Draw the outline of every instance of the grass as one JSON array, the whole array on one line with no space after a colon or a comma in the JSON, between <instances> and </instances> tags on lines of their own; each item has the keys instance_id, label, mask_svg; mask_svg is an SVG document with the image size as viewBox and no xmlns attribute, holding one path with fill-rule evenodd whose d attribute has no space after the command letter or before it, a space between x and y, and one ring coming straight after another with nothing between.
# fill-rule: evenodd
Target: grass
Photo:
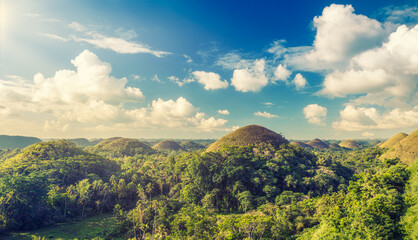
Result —
<instances>
[{"instance_id":1,"label":"grass","mask_svg":"<svg viewBox=\"0 0 418 240\"><path fill-rule=\"evenodd\" d=\"M40 237L39 239L45 238L46 239L61 239L65 240L70 239L92 239L98 237L105 239L111 232L115 225L115 220L112 214L104 214L84 219L80 221L68 223L62 223L52 226L31 231L12 232L0 237L0 239L9 240L31 240L35 237ZM110 239L119 239L114 237L113 237Z\"/></svg>"},{"instance_id":2,"label":"grass","mask_svg":"<svg viewBox=\"0 0 418 240\"><path fill-rule=\"evenodd\" d=\"M223 146L238 146L261 145L270 144L275 147L279 147L281 144L285 144L290 143L280 135L264 127L257 125L250 125L248 126L242 127L224 136L212 144L207 148L206 152L221 150Z\"/></svg>"}]
</instances>

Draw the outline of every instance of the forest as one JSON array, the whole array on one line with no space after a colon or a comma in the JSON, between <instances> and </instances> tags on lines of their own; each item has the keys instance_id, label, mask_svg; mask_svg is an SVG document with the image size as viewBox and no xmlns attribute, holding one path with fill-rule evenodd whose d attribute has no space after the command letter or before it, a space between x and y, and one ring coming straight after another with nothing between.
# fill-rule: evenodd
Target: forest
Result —
<instances>
[{"instance_id":1,"label":"forest","mask_svg":"<svg viewBox=\"0 0 418 240\"><path fill-rule=\"evenodd\" d=\"M135 139L117 138L106 139L94 145L82 147L66 140L55 140L36 143L22 149L0 149L0 238L9 239L16 232L31 231L99 216L108 216L115 223L104 227L102 233L84 239L371 239L418 239L418 167L417 154L405 161L401 155L384 158L399 142L387 147L376 145L359 145L354 148L309 148L290 143L280 135L260 128L247 136L244 128L223 137L206 150L207 142L201 144L191 141L182 144L166 142L156 147ZM413 146L417 145L415 132L410 134ZM32 235L33 239L46 239L52 237Z\"/></svg>"}]
</instances>

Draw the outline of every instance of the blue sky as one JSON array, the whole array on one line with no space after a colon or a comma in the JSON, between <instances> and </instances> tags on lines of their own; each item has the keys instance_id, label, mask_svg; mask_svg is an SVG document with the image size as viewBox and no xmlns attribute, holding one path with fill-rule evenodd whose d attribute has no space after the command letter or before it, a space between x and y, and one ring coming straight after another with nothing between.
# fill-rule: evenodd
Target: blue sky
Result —
<instances>
[{"instance_id":1,"label":"blue sky","mask_svg":"<svg viewBox=\"0 0 418 240\"><path fill-rule=\"evenodd\" d=\"M120 136L143 138L217 138L237 128L250 124L259 124L281 133L288 139L311 139L315 137L330 139L359 138L385 138L401 131L409 133L418 127L418 95L416 89L418 77L418 10L414 1L370 1L151 1L91 0L87 1L39 0L1 0L0 73L0 134L37 136L43 138L101 137Z\"/></svg>"}]
</instances>

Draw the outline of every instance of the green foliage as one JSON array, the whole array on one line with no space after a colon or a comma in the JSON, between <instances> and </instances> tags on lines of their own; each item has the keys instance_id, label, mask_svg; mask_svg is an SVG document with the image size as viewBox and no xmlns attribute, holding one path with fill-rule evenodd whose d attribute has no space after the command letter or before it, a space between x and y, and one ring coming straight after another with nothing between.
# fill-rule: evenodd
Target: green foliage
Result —
<instances>
[{"instance_id":1,"label":"green foliage","mask_svg":"<svg viewBox=\"0 0 418 240\"><path fill-rule=\"evenodd\" d=\"M407 189L405 193L405 197L407 205L407 210L405 214L402 218L402 222L401 222L404 226L406 231L407 239L418 239L418 161L416 161L409 169L411 173L411 176L407 186Z\"/></svg>"},{"instance_id":2,"label":"green foliage","mask_svg":"<svg viewBox=\"0 0 418 240\"><path fill-rule=\"evenodd\" d=\"M160 152L144 152L137 140L120 138L106 139L87 152L66 141L61 140L35 144L23 150L14 152L9 150L0 152L5 160L0 165L0 231L9 232L14 229L30 229L77 220L81 220L113 211L114 224L97 234L98 238L147 239L376 239L398 239L404 237L412 239L416 236L417 194L416 178L417 166L410 167L412 174L408 184L409 172L397 159L382 161L378 160L384 150L380 148L371 148L351 150L335 149L305 151L302 147L285 144L257 144L246 146L223 146L215 152L190 151ZM90 234L84 236L76 235L81 239L97 237ZM48 235L32 234L41 238Z\"/></svg>"},{"instance_id":3,"label":"green foliage","mask_svg":"<svg viewBox=\"0 0 418 240\"><path fill-rule=\"evenodd\" d=\"M328 196L321 197L319 210L322 216L321 227L316 231L310 233L312 238L316 237L319 239L401 239L403 234L402 228L399 222L405 208L403 194L408 177L408 172L403 164L398 164L394 165L389 163L386 167L378 170L377 172L367 171L362 174L358 175L358 180L351 182L347 194L341 191Z\"/></svg>"}]
</instances>

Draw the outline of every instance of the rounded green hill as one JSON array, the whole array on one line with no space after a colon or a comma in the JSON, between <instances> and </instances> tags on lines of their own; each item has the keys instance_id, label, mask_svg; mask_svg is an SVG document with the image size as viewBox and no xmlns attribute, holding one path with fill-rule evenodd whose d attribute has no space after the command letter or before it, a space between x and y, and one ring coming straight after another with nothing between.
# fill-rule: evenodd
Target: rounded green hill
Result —
<instances>
[{"instance_id":1,"label":"rounded green hill","mask_svg":"<svg viewBox=\"0 0 418 240\"><path fill-rule=\"evenodd\" d=\"M77 146L73 143L63 140L54 140L52 141L36 143L27 147L15 156L4 161L0 170L0 175L4 172L13 172L17 170L26 174L30 174L32 172L46 174L51 182L67 185L72 184L85 178L90 174L95 174L102 179L107 179L116 171L121 168L115 162L94 154L85 151Z\"/></svg>"},{"instance_id":2,"label":"rounded green hill","mask_svg":"<svg viewBox=\"0 0 418 240\"><path fill-rule=\"evenodd\" d=\"M95 153L104 155L112 157L116 157L133 156L139 154L147 154L155 152L151 147L144 143L136 139L124 138L114 137L116 138L111 138L103 140L93 147L92 146L89 150Z\"/></svg>"},{"instance_id":3,"label":"rounded green hill","mask_svg":"<svg viewBox=\"0 0 418 240\"><path fill-rule=\"evenodd\" d=\"M183 149L177 142L170 140L164 140L154 145L152 148L158 150L175 150L175 151L179 150L183 150Z\"/></svg>"},{"instance_id":4,"label":"rounded green hill","mask_svg":"<svg viewBox=\"0 0 418 240\"><path fill-rule=\"evenodd\" d=\"M360 146L356 141L352 140L343 140L343 141L339 143L339 146L344 148L351 149L355 149L360 147Z\"/></svg>"},{"instance_id":5,"label":"rounded green hill","mask_svg":"<svg viewBox=\"0 0 418 240\"><path fill-rule=\"evenodd\" d=\"M212 151L216 151L221 149L225 146L238 146L263 145L270 144L275 147L279 147L280 145L289 143L287 140L277 133L266 128L258 125L250 125L238 129L222 137L208 147L207 152Z\"/></svg>"},{"instance_id":6,"label":"rounded green hill","mask_svg":"<svg viewBox=\"0 0 418 240\"><path fill-rule=\"evenodd\" d=\"M307 143L309 145L314 148L321 149L329 149L329 146L325 143L319 139L317 138L314 139Z\"/></svg>"},{"instance_id":7,"label":"rounded green hill","mask_svg":"<svg viewBox=\"0 0 418 240\"><path fill-rule=\"evenodd\" d=\"M390 148L394 146L402 140L408 136L408 134L402 132L393 136L384 142L380 144L379 143L379 147L384 148Z\"/></svg>"}]
</instances>

